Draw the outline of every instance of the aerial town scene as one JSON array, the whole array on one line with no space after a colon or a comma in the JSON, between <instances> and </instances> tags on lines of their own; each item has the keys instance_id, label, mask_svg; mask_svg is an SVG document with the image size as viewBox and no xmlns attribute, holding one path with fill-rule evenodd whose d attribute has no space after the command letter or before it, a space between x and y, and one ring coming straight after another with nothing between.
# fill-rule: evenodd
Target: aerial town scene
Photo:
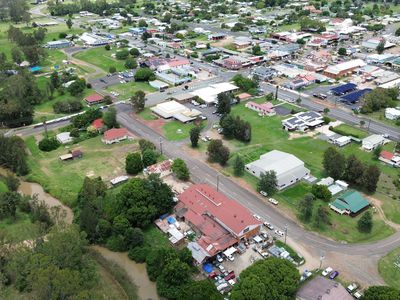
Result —
<instances>
[{"instance_id":1,"label":"aerial town scene","mask_svg":"<svg viewBox=\"0 0 400 300\"><path fill-rule=\"evenodd\" d=\"M0 0L0 300L147 300L165 299L188 300L400 300L400 0L45 0Z\"/></svg>"}]
</instances>

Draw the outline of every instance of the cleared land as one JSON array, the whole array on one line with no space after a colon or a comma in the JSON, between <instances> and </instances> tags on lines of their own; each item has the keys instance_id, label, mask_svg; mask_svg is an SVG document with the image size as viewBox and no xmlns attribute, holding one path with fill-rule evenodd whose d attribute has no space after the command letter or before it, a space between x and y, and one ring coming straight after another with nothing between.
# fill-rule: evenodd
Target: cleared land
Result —
<instances>
[{"instance_id":1,"label":"cleared land","mask_svg":"<svg viewBox=\"0 0 400 300\"><path fill-rule=\"evenodd\" d=\"M183 123L179 121L173 120L174 121L169 121L164 124L162 128L164 135L168 140L173 141L182 140L190 137L190 130L196 126L192 123L184 124ZM203 127L205 123L203 123L199 126Z\"/></svg>"},{"instance_id":2,"label":"cleared land","mask_svg":"<svg viewBox=\"0 0 400 300\"><path fill-rule=\"evenodd\" d=\"M344 134L360 138L361 139L366 137L369 135L368 132L362 129L356 128L356 127L345 124L340 124L340 125L335 127L334 130L336 130L344 133Z\"/></svg>"},{"instance_id":3,"label":"cleared land","mask_svg":"<svg viewBox=\"0 0 400 300\"><path fill-rule=\"evenodd\" d=\"M400 248L394 250L381 259L378 266L379 272L387 284L397 289L400 285Z\"/></svg>"},{"instance_id":4,"label":"cleared land","mask_svg":"<svg viewBox=\"0 0 400 300\"><path fill-rule=\"evenodd\" d=\"M79 52L73 55L76 58L94 65L102 69L108 74L110 67L115 67L119 71L123 71L126 69L124 65L126 60L117 60L110 55L115 54L116 50L114 49L107 51L103 46L94 48Z\"/></svg>"},{"instance_id":5,"label":"cleared land","mask_svg":"<svg viewBox=\"0 0 400 300\"><path fill-rule=\"evenodd\" d=\"M112 145L106 145L101 142L101 137L100 136L66 147L62 146L56 150L49 152L43 152L38 149L35 137L31 137L27 138L26 143L31 155L29 157L29 164L31 172L27 177L28 180L41 184L45 190L66 204L71 206L75 200L78 193L86 176L90 176L95 177L100 176L106 181L125 173L124 167L126 154L131 151L135 151L138 148L136 142L126 141ZM64 162L60 161L59 156L75 149L79 149L84 153L82 158Z\"/></svg>"},{"instance_id":6,"label":"cleared land","mask_svg":"<svg viewBox=\"0 0 400 300\"><path fill-rule=\"evenodd\" d=\"M121 83L116 85L114 85L106 89L107 91L111 92L111 91L119 93L118 99L123 100L131 99L129 98L136 92L140 90L146 93L156 92L156 89L152 87L146 82L136 82L132 81L132 82L125 83Z\"/></svg>"}]
</instances>

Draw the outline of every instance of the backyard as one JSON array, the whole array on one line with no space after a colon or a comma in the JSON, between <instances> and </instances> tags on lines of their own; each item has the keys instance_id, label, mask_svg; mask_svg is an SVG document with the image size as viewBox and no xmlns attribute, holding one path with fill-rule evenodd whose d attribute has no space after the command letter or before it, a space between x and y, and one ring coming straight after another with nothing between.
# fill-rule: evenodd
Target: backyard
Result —
<instances>
[{"instance_id":1,"label":"backyard","mask_svg":"<svg viewBox=\"0 0 400 300\"><path fill-rule=\"evenodd\" d=\"M28 181L32 181L41 184L46 191L66 204L72 206L86 176L93 177L101 176L106 181L120 175L125 175L125 157L128 152L134 151L138 148L136 142L126 141L112 145L106 145L102 143L100 136L69 146L61 147L56 150L49 152L43 152L38 149L36 138L32 136L26 139L26 143L31 155L29 157L29 164L31 171L27 178ZM83 153L83 158L61 162L59 156L75 149L80 149Z\"/></svg>"},{"instance_id":2,"label":"backyard","mask_svg":"<svg viewBox=\"0 0 400 300\"><path fill-rule=\"evenodd\" d=\"M382 276L386 284L393 287L398 288L400 285L400 248L397 248L388 254L384 257L380 259L378 267L380 275Z\"/></svg>"}]
</instances>

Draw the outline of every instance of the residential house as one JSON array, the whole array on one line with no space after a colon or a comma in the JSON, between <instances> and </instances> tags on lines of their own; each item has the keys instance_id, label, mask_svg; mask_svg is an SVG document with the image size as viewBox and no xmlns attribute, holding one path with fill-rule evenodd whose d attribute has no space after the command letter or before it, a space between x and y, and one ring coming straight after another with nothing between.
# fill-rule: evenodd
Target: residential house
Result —
<instances>
[{"instance_id":1,"label":"residential house","mask_svg":"<svg viewBox=\"0 0 400 300\"><path fill-rule=\"evenodd\" d=\"M304 177L310 174L310 169L305 168L303 160L302 161L292 154L276 150L274 150L260 156L259 159L246 165L245 166L245 170L256 177L260 178L262 174L272 170L276 173L277 181L277 188L280 190L285 188L294 184L300 180Z\"/></svg>"},{"instance_id":2,"label":"residential house","mask_svg":"<svg viewBox=\"0 0 400 300\"><path fill-rule=\"evenodd\" d=\"M341 215L346 214L353 216L355 216L370 206L370 203L358 192L353 190L349 190L329 204L330 208Z\"/></svg>"},{"instance_id":3,"label":"residential house","mask_svg":"<svg viewBox=\"0 0 400 300\"><path fill-rule=\"evenodd\" d=\"M283 120L282 123L283 128L288 131L296 131L294 130L302 131L306 131L323 125L324 123L323 117L320 113L313 111L309 111L305 112L300 112L287 119Z\"/></svg>"},{"instance_id":4,"label":"residential house","mask_svg":"<svg viewBox=\"0 0 400 300\"><path fill-rule=\"evenodd\" d=\"M380 154L379 160L385 163L394 167L400 167L400 154L398 153L394 153L387 151L382 151Z\"/></svg>"},{"instance_id":5,"label":"residential house","mask_svg":"<svg viewBox=\"0 0 400 300\"><path fill-rule=\"evenodd\" d=\"M104 132L102 140L105 144L110 144L117 143L126 139L130 136L126 128L113 128Z\"/></svg>"},{"instance_id":6,"label":"residential house","mask_svg":"<svg viewBox=\"0 0 400 300\"><path fill-rule=\"evenodd\" d=\"M98 104L104 102L104 96L97 93L87 96L84 100L89 105L93 105Z\"/></svg>"},{"instance_id":7,"label":"residential house","mask_svg":"<svg viewBox=\"0 0 400 300\"><path fill-rule=\"evenodd\" d=\"M92 123L92 125L95 129L100 130L103 128L104 124L103 120L100 117L99 119L95 119Z\"/></svg>"},{"instance_id":8,"label":"residential house","mask_svg":"<svg viewBox=\"0 0 400 300\"><path fill-rule=\"evenodd\" d=\"M267 102L259 104L251 101L247 102L244 106L252 110L257 111L260 115L265 116L272 116L276 115L275 108L274 110L274 106L271 102Z\"/></svg>"},{"instance_id":9,"label":"residential house","mask_svg":"<svg viewBox=\"0 0 400 300\"><path fill-rule=\"evenodd\" d=\"M362 140L362 149L366 150L367 151L371 151L378 147L379 146L381 146L387 143L387 140L381 135L374 134L367 137Z\"/></svg>"},{"instance_id":10,"label":"residential house","mask_svg":"<svg viewBox=\"0 0 400 300\"><path fill-rule=\"evenodd\" d=\"M400 119L400 107L398 108L392 108L390 107L385 109L385 118L389 119L390 120L395 120Z\"/></svg>"}]
</instances>

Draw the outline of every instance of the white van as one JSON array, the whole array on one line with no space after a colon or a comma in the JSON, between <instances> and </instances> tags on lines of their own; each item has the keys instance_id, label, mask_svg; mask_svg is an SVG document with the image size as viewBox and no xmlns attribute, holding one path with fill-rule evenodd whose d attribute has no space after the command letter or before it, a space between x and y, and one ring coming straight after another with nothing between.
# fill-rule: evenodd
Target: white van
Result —
<instances>
[{"instance_id":1,"label":"white van","mask_svg":"<svg viewBox=\"0 0 400 300\"><path fill-rule=\"evenodd\" d=\"M220 291L221 291L228 287L228 283L224 282L226 283L223 283L218 286L217 285L217 290Z\"/></svg>"}]
</instances>

